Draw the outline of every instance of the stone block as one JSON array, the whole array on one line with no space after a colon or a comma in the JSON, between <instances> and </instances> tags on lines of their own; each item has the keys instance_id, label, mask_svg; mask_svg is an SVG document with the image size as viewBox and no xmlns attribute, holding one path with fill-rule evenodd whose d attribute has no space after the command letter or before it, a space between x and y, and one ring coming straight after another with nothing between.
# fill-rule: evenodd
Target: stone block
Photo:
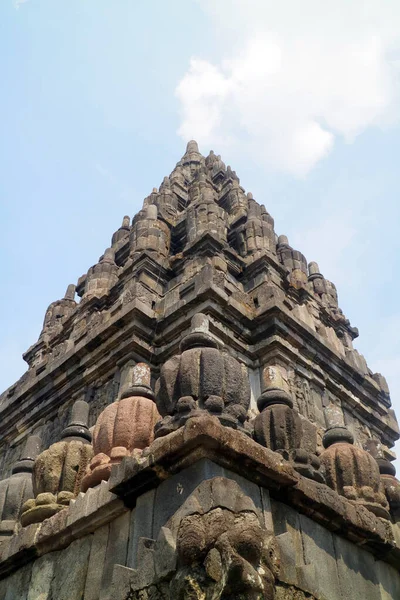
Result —
<instances>
[{"instance_id":1,"label":"stone block","mask_svg":"<svg viewBox=\"0 0 400 600\"><path fill-rule=\"evenodd\" d=\"M6 583L5 590L4 600L27 600L28 597L29 585L31 577L32 566L33 565L29 564L21 568L8 578Z\"/></svg>"},{"instance_id":2,"label":"stone block","mask_svg":"<svg viewBox=\"0 0 400 600\"><path fill-rule=\"evenodd\" d=\"M130 517L130 513L126 512L110 523L109 529L109 533L102 578L100 600L111 600L111 584L114 565L117 564L125 566L126 564L128 549Z\"/></svg>"},{"instance_id":3,"label":"stone block","mask_svg":"<svg viewBox=\"0 0 400 600\"><path fill-rule=\"evenodd\" d=\"M372 555L361 548L356 546L352 543L338 536L333 536L335 552L335 558L337 562L337 569L339 577L339 585L341 592L343 598L350 598L353 600L381 600L381 596L380 587L377 574L376 561Z\"/></svg>"},{"instance_id":4,"label":"stone block","mask_svg":"<svg viewBox=\"0 0 400 600\"><path fill-rule=\"evenodd\" d=\"M129 567L136 568L137 564L137 551L140 537L149 538L153 538L153 525L154 505L156 490L151 490L138 498L136 506L132 514L132 523L130 523L130 533L128 554L129 558Z\"/></svg>"},{"instance_id":5,"label":"stone block","mask_svg":"<svg viewBox=\"0 0 400 600\"><path fill-rule=\"evenodd\" d=\"M101 527L94 532L91 547L88 566L88 570L86 580L84 596L84 600L98 600L101 590L101 585L105 560L106 556L109 532L109 524L108 524Z\"/></svg>"},{"instance_id":6,"label":"stone block","mask_svg":"<svg viewBox=\"0 0 400 600\"><path fill-rule=\"evenodd\" d=\"M59 552L55 552L42 556L33 563L32 572L28 595L27 600L50 600L51 584L53 578L55 565L61 553Z\"/></svg>"},{"instance_id":7,"label":"stone block","mask_svg":"<svg viewBox=\"0 0 400 600\"><path fill-rule=\"evenodd\" d=\"M155 546L154 561L155 571L157 578L162 579L167 577L175 571L176 567L176 542L170 530L167 528L162 527Z\"/></svg>"},{"instance_id":8,"label":"stone block","mask_svg":"<svg viewBox=\"0 0 400 600\"><path fill-rule=\"evenodd\" d=\"M306 584L305 589L318 597L326 598L330 600L342 600L341 589L339 585L339 578L336 561L335 547L332 534L324 528L303 515L299 516L303 549L304 563L306 569L300 567L298 571L300 582ZM353 596L349 595L347 597L353 600ZM364 599L369 599L367 595Z\"/></svg>"},{"instance_id":9,"label":"stone block","mask_svg":"<svg viewBox=\"0 0 400 600\"><path fill-rule=\"evenodd\" d=\"M81 600L84 593L92 535L87 537L74 541L64 550L58 554L54 569L54 576L52 580L50 598L60 600Z\"/></svg>"},{"instance_id":10,"label":"stone block","mask_svg":"<svg viewBox=\"0 0 400 600\"><path fill-rule=\"evenodd\" d=\"M383 561L376 561L375 567L379 584L381 599L384 600L391 600L400 598L400 572Z\"/></svg>"}]
</instances>

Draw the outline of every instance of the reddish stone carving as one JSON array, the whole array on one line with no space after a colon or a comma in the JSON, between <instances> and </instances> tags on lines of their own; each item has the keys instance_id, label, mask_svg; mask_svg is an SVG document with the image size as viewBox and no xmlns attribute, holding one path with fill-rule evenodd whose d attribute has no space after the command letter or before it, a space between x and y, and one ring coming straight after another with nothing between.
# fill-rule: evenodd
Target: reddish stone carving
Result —
<instances>
[{"instance_id":1,"label":"reddish stone carving","mask_svg":"<svg viewBox=\"0 0 400 600\"><path fill-rule=\"evenodd\" d=\"M352 434L344 427L335 427L327 430L323 438L323 444L326 449L320 456L321 462L325 470L326 482L330 487L349 500L366 508L378 516L389 519L388 505L380 478L379 468L376 460L366 451L353 445L354 440Z\"/></svg>"},{"instance_id":2,"label":"reddish stone carving","mask_svg":"<svg viewBox=\"0 0 400 600\"><path fill-rule=\"evenodd\" d=\"M81 490L85 491L90 487L95 486L103 480L108 480L112 466L121 462L122 458L136 451L141 451L151 444L154 438L154 427L160 418L157 408L154 402L154 395L150 385L150 368L145 363L139 363L133 368L132 379L132 385L123 393L121 398L107 407L98 417L93 434L93 446L95 455L88 468L82 483Z\"/></svg>"}]
</instances>

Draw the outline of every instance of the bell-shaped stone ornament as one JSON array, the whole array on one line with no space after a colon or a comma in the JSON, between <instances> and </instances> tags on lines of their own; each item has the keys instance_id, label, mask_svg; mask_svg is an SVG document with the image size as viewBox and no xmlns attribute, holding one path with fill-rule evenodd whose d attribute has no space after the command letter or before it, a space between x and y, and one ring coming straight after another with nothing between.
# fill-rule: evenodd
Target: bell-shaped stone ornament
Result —
<instances>
[{"instance_id":1,"label":"bell-shaped stone ornament","mask_svg":"<svg viewBox=\"0 0 400 600\"><path fill-rule=\"evenodd\" d=\"M389 461L383 458L376 458L380 473L381 481L383 485L388 503L389 503L390 511L393 516L397 521L400 516L400 481L395 477L396 473L395 466Z\"/></svg>"},{"instance_id":2,"label":"bell-shaped stone ornament","mask_svg":"<svg viewBox=\"0 0 400 600\"><path fill-rule=\"evenodd\" d=\"M38 436L30 436L27 440L19 460L15 463L10 477L0 482L0 542L14 533L18 530L22 507L26 501L33 498L32 475L34 461L40 451L41 441Z\"/></svg>"},{"instance_id":3,"label":"bell-shaped stone ornament","mask_svg":"<svg viewBox=\"0 0 400 600\"><path fill-rule=\"evenodd\" d=\"M21 518L22 525L26 526L32 523L40 522L58 512L69 505L70 501L79 493L81 482L87 467L93 455L93 451L91 443L91 435L87 425L88 421L89 405L83 401L76 401L73 406L71 421L61 435L61 441L55 443L36 457L33 470L33 485L34 499L25 502Z\"/></svg>"},{"instance_id":4,"label":"bell-shaped stone ornament","mask_svg":"<svg viewBox=\"0 0 400 600\"><path fill-rule=\"evenodd\" d=\"M320 462L316 454L316 431L312 424L302 420L297 412L293 407L293 402L284 387L278 366L267 366L264 372L265 389L256 402L260 411L254 422L254 436L257 442L266 447L281 454L284 458L292 463L294 468L302 475L322 483L324 478L320 468Z\"/></svg>"},{"instance_id":5,"label":"bell-shaped stone ornament","mask_svg":"<svg viewBox=\"0 0 400 600\"><path fill-rule=\"evenodd\" d=\"M326 483L338 493L354 503L363 506L378 516L389 519L388 505L381 481L378 464L376 460L367 451L353 445L355 439L346 427L335 426L327 430L323 438L324 451L321 455L320 459L325 471Z\"/></svg>"},{"instance_id":6,"label":"bell-shaped stone ornament","mask_svg":"<svg viewBox=\"0 0 400 600\"><path fill-rule=\"evenodd\" d=\"M151 368L143 363L139 363L132 368L131 384L118 400L106 407L98 417L93 434L93 442L94 456L82 481L81 488L83 492L109 478L112 466L120 463L123 457L136 453L141 453L143 449L149 446L154 438L154 427L160 418L154 399L154 394L150 386Z\"/></svg>"},{"instance_id":7,"label":"bell-shaped stone ornament","mask_svg":"<svg viewBox=\"0 0 400 600\"><path fill-rule=\"evenodd\" d=\"M192 416L201 415L206 411L217 417L223 425L240 429L247 433L243 426L246 419L250 400L250 388L246 367L221 349L221 344L210 334L208 317L198 312L193 318L190 332L183 338L180 346L181 354L171 358L162 366L159 380L156 384L156 401L159 412L165 418L156 425L156 438L167 434L181 427Z\"/></svg>"}]
</instances>

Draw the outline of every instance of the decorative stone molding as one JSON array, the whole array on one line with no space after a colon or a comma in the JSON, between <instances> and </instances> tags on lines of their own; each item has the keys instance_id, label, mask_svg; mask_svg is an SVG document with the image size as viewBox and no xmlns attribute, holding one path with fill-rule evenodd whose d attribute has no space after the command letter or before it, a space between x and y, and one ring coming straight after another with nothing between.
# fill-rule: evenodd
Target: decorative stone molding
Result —
<instances>
[{"instance_id":1,"label":"decorative stone molding","mask_svg":"<svg viewBox=\"0 0 400 600\"><path fill-rule=\"evenodd\" d=\"M181 354L168 360L161 369L160 377L156 384L156 399L158 410L164 418L156 426L156 438L167 434L181 426L191 417L206 411L216 416L223 425L244 430L243 426L246 420L250 401L250 389L246 367L221 349L222 345L209 333L209 321L205 315L199 313L193 317L190 332L182 340L180 346Z\"/></svg>"},{"instance_id":2,"label":"decorative stone molding","mask_svg":"<svg viewBox=\"0 0 400 600\"><path fill-rule=\"evenodd\" d=\"M323 437L324 451L320 457L325 473L326 482L329 486L352 502L363 506L378 516L389 519L388 505L382 485L377 461L366 451L353 445L354 441L353 436L346 427L334 427L327 430Z\"/></svg>"},{"instance_id":3,"label":"decorative stone molding","mask_svg":"<svg viewBox=\"0 0 400 600\"><path fill-rule=\"evenodd\" d=\"M37 456L33 469L33 490L35 498L26 501L22 508L21 523L25 526L42 521L53 515L68 506L71 500L75 498L79 492L82 479L88 464L93 455L93 450L91 444L91 435L87 426L89 409L88 403L78 400L73 406L71 420L62 433L62 440L54 444Z\"/></svg>"},{"instance_id":4,"label":"decorative stone molding","mask_svg":"<svg viewBox=\"0 0 400 600\"><path fill-rule=\"evenodd\" d=\"M132 368L131 379L131 385L123 393L121 398L105 408L98 418L93 433L93 442L94 456L82 481L81 488L83 492L103 481L108 480L112 466L120 463L123 457L134 453L139 454L150 445L154 438L154 427L161 417L154 402L154 394L150 386L151 371L149 366L143 363L139 363Z\"/></svg>"}]
</instances>

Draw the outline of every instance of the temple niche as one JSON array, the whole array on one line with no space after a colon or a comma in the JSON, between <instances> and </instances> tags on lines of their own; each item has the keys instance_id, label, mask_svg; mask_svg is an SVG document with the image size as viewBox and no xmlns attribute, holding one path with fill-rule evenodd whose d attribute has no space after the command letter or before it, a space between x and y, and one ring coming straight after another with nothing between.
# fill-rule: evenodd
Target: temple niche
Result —
<instances>
[{"instance_id":1,"label":"temple niche","mask_svg":"<svg viewBox=\"0 0 400 600\"><path fill-rule=\"evenodd\" d=\"M352 346L359 332L341 310L335 285L279 232L269 210L244 189L236 172L212 151L203 157L195 141L190 141L182 158L145 199L141 211L117 221L110 246L63 296L48 306L39 339L23 354L29 368L22 378L0 396L0 600L396 600L400 599L400 483L396 477L393 447L400 434L384 375L370 371L365 358Z\"/></svg>"}]
</instances>

